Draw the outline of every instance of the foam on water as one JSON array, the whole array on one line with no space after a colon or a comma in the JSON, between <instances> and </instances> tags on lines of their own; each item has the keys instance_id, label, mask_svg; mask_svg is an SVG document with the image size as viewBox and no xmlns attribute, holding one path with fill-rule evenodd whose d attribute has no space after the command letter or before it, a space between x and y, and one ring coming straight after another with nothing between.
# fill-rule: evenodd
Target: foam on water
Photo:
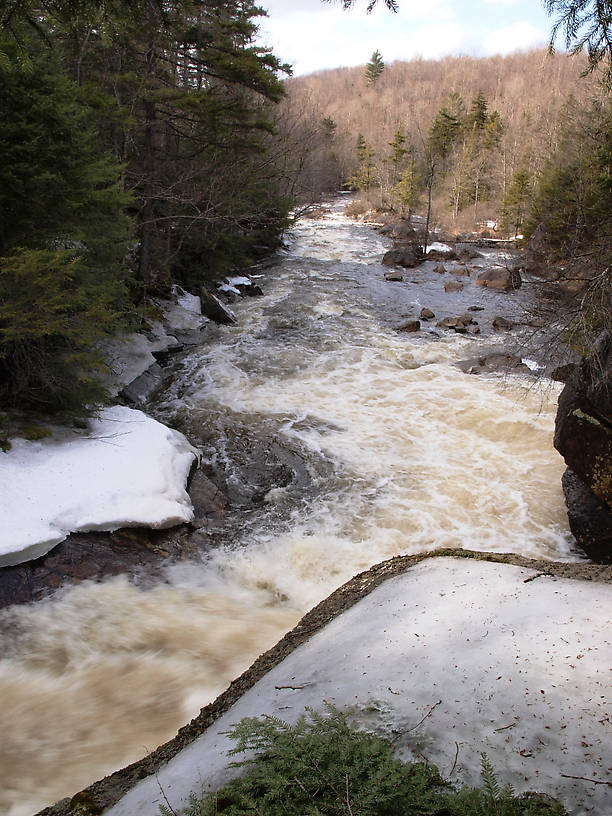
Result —
<instances>
[{"instance_id":1,"label":"foam on water","mask_svg":"<svg viewBox=\"0 0 612 816\"><path fill-rule=\"evenodd\" d=\"M270 490L265 504L285 514L282 529L251 525L247 539L212 552L203 563L181 563L168 570L165 582L144 590L119 577L101 584L84 583L36 606L13 608L0 614L1 772L0 810L10 816L23 816L155 748L290 628L308 608L360 570L393 555L449 546L520 553L538 557L572 558L560 482L564 464L551 445L557 386L514 377L480 378L464 374L451 363L479 353L485 342L457 336L435 339L395 334L367 301L383 271L375 266L386 244L365 226L351 224L336 211L326 220L301 225L280 266L268 277L266 297L237 303L238 326L226 329L220 343L196 351L186 360L182 384L166 398L168 411L185 404L191 414L205 417L235 414L275 429L275 434L330 464L325 478L311 468L315 490L298 503L291 486Z\"/></svg>"}]
</instances>

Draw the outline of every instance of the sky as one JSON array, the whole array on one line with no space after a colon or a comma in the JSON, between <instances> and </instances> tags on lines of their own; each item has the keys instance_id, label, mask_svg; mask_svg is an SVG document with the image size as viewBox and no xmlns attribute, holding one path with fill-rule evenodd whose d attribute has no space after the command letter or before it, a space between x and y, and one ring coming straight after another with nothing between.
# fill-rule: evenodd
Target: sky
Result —
<instances>
[{"instance_id":1,"label":"sky","mask_svg":"<svg viewBox=\"0 0 612 816\"><path fill-rule=\"evenodd\" d=\"M398 0L400 9L396 14L391 13L380 0L374 13L366 14L367 0L358 0L353 9L344 11L339 0L328 4L318 0L258 0L258 4L267 9L269 17L260 20L260 42L273 48L275 55L294 66L294 75L301 75L328 68L366 64L375 50L379 51L386 63L418 57L433 59L449 55L465 55L484 56L507 53L546 45L552 21L545 12L541 0Z\"/></svg>"}]
</instances>

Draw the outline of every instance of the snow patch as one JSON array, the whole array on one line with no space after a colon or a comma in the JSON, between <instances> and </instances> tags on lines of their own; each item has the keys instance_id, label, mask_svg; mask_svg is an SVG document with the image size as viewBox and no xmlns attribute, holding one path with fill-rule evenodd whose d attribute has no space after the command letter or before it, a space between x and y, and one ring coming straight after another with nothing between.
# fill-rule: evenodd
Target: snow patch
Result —
<instances>
[{"instance_id":1,"label":"snow patch","mask_svg":"<svg viewBox=\"0 0 612 816\"><path fill-rule=\"evenodd\" d=\"M452 248L446 244L438 242L434 242L427 247L427 253L432 252L430 251L448 252L452 251Z\"/></svg>"},{"instance_id":2,"label":"snow patch","mask_svg":"<svg viewBox=\"0 0 612 816\"><path fill-rule=\"evenodd\" d=\"M44 555L71 532L115 529L128 526L163 528L186 522L193 518L193 509L185 487L187 477L198 452L179 432L170 429L139 411L120 406L103 409L97 419L91 420L88 432L68 439L51 439L33 442L14 438L10 451L0 454L0 482L3 486L0 502L0 567L21 563Z\"/></svg>"}]
</instances>

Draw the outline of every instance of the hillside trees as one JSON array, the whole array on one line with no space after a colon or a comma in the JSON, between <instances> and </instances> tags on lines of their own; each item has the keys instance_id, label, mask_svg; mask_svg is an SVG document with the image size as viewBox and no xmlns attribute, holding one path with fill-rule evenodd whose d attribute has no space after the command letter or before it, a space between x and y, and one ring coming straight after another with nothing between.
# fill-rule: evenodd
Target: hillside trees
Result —
<instances>
[{"instance_id":1,"label":"hillside trees","mask_svg":"<svg viewBox=\"0 0 612 816\"><path fill-rule=\"evenodd\" d=\"M563 130L559 144L538 178L532 207L525 225L526 236L538 235L539 252L566 292L579 295L578 310L571 304L570 336L575 345L582 350L591 348L602 329L612 331L612 101L609 96L588 105L571 100L562 114Z\"/></svg>"}]
</instances>

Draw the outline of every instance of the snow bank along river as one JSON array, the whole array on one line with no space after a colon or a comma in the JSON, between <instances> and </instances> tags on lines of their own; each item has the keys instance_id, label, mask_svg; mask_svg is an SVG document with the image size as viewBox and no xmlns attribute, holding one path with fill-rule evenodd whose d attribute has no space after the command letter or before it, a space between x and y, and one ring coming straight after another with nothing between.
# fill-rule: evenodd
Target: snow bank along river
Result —
<instances>
[{"instance_id":1,"label":"snow bank along river","mask_svg":"<svg viewBox=\"0 0 612 816\"><path fill-rule=\"evenodd\" d=\"M560 483L563 464L551 444L557 386L518 377L477 377L463 374L452 363L500 346L502 340L490 330L491 314L520 317L524 293L500 294L474 286L470 279L447 308L442 277L432 273L433 261L406 274L404 283L385 282L380 259L388 245L366 226L350 223L335 208L324 220L302 222L283 258L266 274L264 297L234 304L238 325L219 329L219 339L186 355L177 379L159 406L159 415L174 421L208 457L210 470L220 474L237 510L229 520L229 533L218 539L203 530L193 534L202 551L202 560L169 567L164 582L138 586L123 578L79 585L37 605L11 608L0 615L0 734L0 812L24 816L146 753L168 738L323 597L355 573L390 556L446 546L515 553L561 560L573 560ZM470 304L483 306L480 338L431 331L409 336L393 330L403 315L418 316L421 306L431 307L438 317L462 313ZM254 445L274 462L294 462L296 477L265 481L258 469L252 490L247 479Z\"/></svg>"}]
</instances>

